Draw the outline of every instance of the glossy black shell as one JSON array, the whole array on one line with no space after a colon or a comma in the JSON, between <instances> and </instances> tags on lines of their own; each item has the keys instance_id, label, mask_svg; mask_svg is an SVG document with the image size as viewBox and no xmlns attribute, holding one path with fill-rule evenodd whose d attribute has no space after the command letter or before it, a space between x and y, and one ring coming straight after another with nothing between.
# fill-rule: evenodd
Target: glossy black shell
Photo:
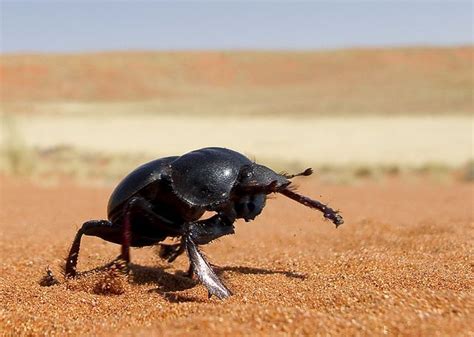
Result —
<instances>
[{"instance_id":1,"label":"glossy black shell","mask_svg":"<svg viewBox=\"0 0 474 337\"><path fill-rule=\"evenodd\" d=\"M208 208L228 202L231 191L238 179L241 169L245 166L251 166L252 162L246 157L235 151L223 148L210 147L190 152L180 157L171 163L171 179L174 192L183 200L192 206Z\"/></svg>"},{"instance_id":2,"label":"glossy black shell","mask_svg":"<svg viewBox=\"0 0 474 337\"><path fill-rule=\"evenodd\" d=\"M178 158L178 156L170 156L151 161L140 166L127 175L117 186L112 193L109 199L107 210L109 217L113 212L114 210L143 189L150 184L161 180L166 172L168 172L170 163Z\"/></svg>"},{"instance_id":3,"label":"glossy black shell","mask_svg":"<svg viewBox=\"0 0 474 337\"><path fill-rule=\"evenodd\" d=\"M187 153L179 157L175 156L158 159L140 166L125 177L114 190L109 200L108 209L109 218L128 200L134 196L156 185L158 193L165 187L169 187L171 194L160 202L168 200L170 205L184 204L188 208L196 210L205 210L212 211L229 202L234 187L249 187L247 191L275 182L277 187L285 187L290 183L285 177L264 166L256 164L243 155L235 151L223 148L209 147Z\"/></svg>"}]
</instances>

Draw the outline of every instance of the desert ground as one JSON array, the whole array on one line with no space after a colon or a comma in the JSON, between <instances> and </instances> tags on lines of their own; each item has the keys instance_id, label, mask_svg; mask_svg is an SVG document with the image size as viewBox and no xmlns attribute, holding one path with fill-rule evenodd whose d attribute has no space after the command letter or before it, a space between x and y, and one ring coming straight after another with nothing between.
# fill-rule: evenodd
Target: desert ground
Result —
<instances>
[{"instance_id":1,"label":"desert ground","mask_svg":"<svg viewBox=\"0 0 474 337\"><path fill-rule=\"evenodd\" d=\"M201 335L244 336L344 335L435 336L473 336L472 316L474 308L472 269L472 244L474 229L472 201L474 190L472 183L436 182L419 177L408 180L392 178L377 182L368 181L347 185L321 183L317 178L298 178L299 191L340 208L346 223L337 229L319 214L281 196L270 200L262 215L251 223L237 222L235 233L203 248L221 277L235 295L226 300L208 299L204 286L182 275L188 264L184 255L171 265L159 259L155 248L132 249L131 275L127 277L112 269L94 269L105 265L118 255L119 246L91 237L84 238L79 260L80 277L74 280L65 280L61 273L61 265L77 229L85 220L104 218L110 188L79 187L67 181L51 186L40 186L26 180L1 177L1 231L0 326L3 336L42 335L197 336ZM39 284L48 266L61 283L46 288Z\"/></svg>"}]
</instances>

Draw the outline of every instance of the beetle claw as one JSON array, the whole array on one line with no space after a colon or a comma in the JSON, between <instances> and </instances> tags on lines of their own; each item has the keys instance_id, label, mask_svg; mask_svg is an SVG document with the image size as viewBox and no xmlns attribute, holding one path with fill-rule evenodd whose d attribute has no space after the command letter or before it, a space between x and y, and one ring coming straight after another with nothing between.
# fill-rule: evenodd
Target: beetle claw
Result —
<instances>
[{"instance_id":1,"label":"beetle claw","mask_svg":"<svg viewBox=\"0 0 474 337\"><path fill-rule=\"evenodd\" d=\"M47 287L59 284L60 282L57 280L49 266L46 269L46 275L43 276L39 282L40 285L43 286L47 286Z\"/></svg>"},{"instance_id":2,"label":"beetle claw","mask_svg":"<svg viewBox=\"0 0 474 337\"><path fill-rule=\"evenodd\" d=\"M130 264L126 261L120 256L118 256L113 262L112 260L111 267L114 268L125 274L129 274L130 270L129 265Z\"/></svg>"}]
</instances>

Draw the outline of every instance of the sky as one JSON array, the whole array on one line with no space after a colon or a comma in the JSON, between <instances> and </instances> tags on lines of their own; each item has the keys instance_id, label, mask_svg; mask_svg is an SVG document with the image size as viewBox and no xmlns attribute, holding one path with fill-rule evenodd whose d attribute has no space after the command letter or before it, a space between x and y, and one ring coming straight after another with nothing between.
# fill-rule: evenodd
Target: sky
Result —
<instances>
[{"instance_id":1,"label":"sky","mask_svg":"<svg viewBox=\"0 0 474 337\"><path fill-rule=\"evenodd\" d=\"M197 1L190 2L141 0L137 1L88 1L0 0L0 49L2 53L37 52L86 52L116 50L129 50L276 49L302 50L311 49L332 49L354 47L373 47L426 45L443 46L473 44L473 1L390 1L386 0L370 1Z\"/></svg>"}]
</instances>

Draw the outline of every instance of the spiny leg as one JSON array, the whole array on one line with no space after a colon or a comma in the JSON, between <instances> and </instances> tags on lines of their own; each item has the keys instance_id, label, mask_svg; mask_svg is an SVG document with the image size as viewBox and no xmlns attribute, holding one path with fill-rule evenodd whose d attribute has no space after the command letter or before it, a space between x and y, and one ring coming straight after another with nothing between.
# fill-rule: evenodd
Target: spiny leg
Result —
<instances>
[{"instance_id":1,"label":"spiny leg","mask_svg":"<svg viewBox=\"0 0 474 337\"><path fill-rule=\"evenodd\" d=\"M186 231L190 234L194 242L198 244L206 244L225 235L233 234L234 232L233 222L227 217L221 214L217 214L207 219L186 224L185 227L187 227ZM180 243L172 244L160 244L160 249L159 256L171 263L186 250L185 241L184 237L181 237ZM188 274L192 275L192 266L191 266L187 273Z\"/></svg>"},{"instance_id":2,"label":"spiny leg","mask_svg":"<svg viewBox=\"0 0 474 337\"><path fill-rule=\"evenodd\" d=\"M210 298L213 294L220 299L224 299L228 297L232 294L230 290L222 283L209 264L199 250L197 246L193 241L189 234L185 236L186 248L191 264L191 269L197 276L200 281L208 290L208 295Z\"/></svg>"},{"instance_id":3,"label":"spiny leg","mask_svg":"<svg viewBox=\"0 0 474 337\"><path fill-rule=\"evenodd\" d=\"M116 243L121 243L121 254L117 260L122 260L126 266L120 265L122 269L125 267L125 272L130 260L130 252L129 252L131 241L130 209L133 204L133 200L126 205L123 226L118 226L107 220L94 220L86 222L77 233L72 245L66 262L65 275L68 277L72 277L76 276L76 271L78 255L80 247L80 243L82 235L95 236L102 238L105 240Z\"/></svg>"},{"instance_id":4,"label":"spiny leg","mask_svg":"<svg viewBox=\"0 0 474 337\"><path fill-rule=\"evenodd\" d=\"M179 256L186 251L186 246L185 241L183 236L180 243L174 244L166 244L160 243L160 249L159 254L160 258L167 260L168 263L171 263ZM184 275L189 278L192 278L194 273L193 268L191 262L187 271L186 271Z\"/></svg>"},{"instance_id":5,"label":"spiny leg","mask_svg":"<svg viewBox=\"0 0 474 337\"><path fill-rule=\"evenodd\" d=\"M164 244L160 243L160 249L159 254L160 258L167 260L168 263L171 263L179 256L186 251L186 244L183 236L180 243L174 244ZM192 278L194 273L192 264L190 262L188 269L184 275L189 278Z\"/></svg>"},{"instance_id":6,"label":"spiny leg","mask_svg":"<svg viewBox=\"0 0 474 337\"><path fill-rule=\"evenodd\" d=\"M213 270L211 266L200 252L196 243L201 244L206 244L222 236L234 233L233 221L221 214L217 214L212 217L207 219L189 224L187 234L183 237L190 262L190 266L187 273L190 277L195 273L201 282L208 290L209 297L214 295L221 299L228 298L231 294L230 290L223 284Z\"/></svg>"}]
</instances>

